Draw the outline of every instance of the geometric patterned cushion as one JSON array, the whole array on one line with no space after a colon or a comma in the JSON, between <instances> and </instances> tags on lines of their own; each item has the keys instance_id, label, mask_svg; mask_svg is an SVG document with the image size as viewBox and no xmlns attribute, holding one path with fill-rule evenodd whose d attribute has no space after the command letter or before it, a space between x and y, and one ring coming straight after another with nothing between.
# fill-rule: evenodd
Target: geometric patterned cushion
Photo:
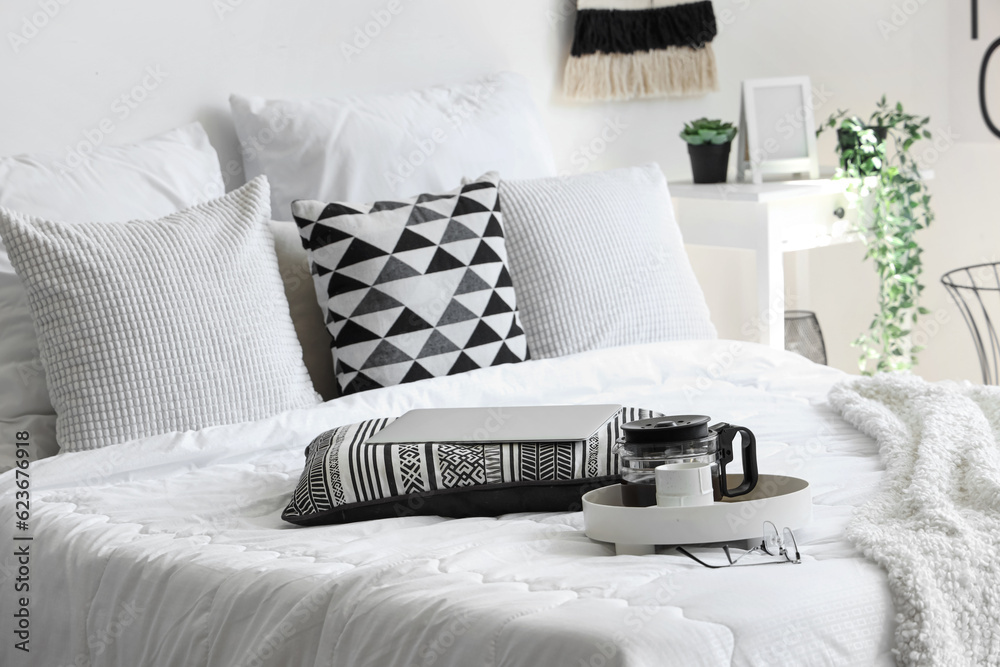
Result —
<instances>
[{"instance_id":1,"label":"geometric patterned cushion","mask_svg":"<svg viewBox=\"0 0 1000 667\"><path fill-rule=\"evenodd\" d=\"M335 372L343 395L528 359L527 345L507 264L496 173L487 175L446 194L425 194L399 201L381 201L364 205L298 200L291 206L309 257L318 298L332 339Z\"/></svg>"},{"instance_id":2,"label":"geometric patterned cushion","mask_svg":"<svg viewBox=\"0 0 1000 667\"><path fill-rule=\"evenodd\" d=\"M624 423L661 415L646 409L624 408L586 441L550 443L473 443L367 444L369 438L395 420L375 419L333 429L316 437L306 450L306 463L297 486L281 518L297 525L331 524L412 515L435 515L451 517L490 516L516 512L580 511L580 496L588 490L618 482L619 461L614 449Z\"/></svg>"}]
</instances>

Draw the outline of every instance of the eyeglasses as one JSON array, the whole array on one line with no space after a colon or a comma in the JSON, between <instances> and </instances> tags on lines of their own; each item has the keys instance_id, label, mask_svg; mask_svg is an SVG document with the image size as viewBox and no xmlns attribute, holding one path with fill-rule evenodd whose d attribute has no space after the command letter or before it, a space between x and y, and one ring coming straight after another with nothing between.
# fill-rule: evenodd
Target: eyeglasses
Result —
<instances>
[{"instance_id":1,"label":"eyeglasses","mask_svg":"<svg viewBox=\"0 0 1000 667\"><path fill-rule=\"evenodd\" d=\"M748 563L744 563L745 566L789 563L800 564L801 558L794 535L787 526L780 533L774 523L766 520L763 524L763 536L760 544L738 555L735 559L728 545L722 547L728 563L724 564L712 564L704 561L680 546L676 547L677 551L705 567L715 569L733 566L751 554L763 554L782 559Z\"/></svg>"}]
</instances>

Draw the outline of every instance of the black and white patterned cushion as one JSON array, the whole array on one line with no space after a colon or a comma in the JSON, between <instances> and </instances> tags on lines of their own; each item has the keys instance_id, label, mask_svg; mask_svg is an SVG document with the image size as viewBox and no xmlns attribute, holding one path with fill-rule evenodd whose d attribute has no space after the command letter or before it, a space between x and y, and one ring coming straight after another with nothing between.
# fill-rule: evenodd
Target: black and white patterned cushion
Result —
<instances>
[{"instance_id":1,"label":"black and white patterned cushion","mask_svg":"<svg viewBox=\"0 0 1000 667\"><path fill-rule=\"evenodd\" d=\"M414 515L437 515L450 517L491 516L515 512L580 511L583 492L619 481L619 463L614 448L623 423L662 415L638 408L624 408L586 441L559 443L450 443L368 444L367 440L394 420L375 419L333 429L316 437L306 450L306 463L296 488L281 518L299 525L329 524Z\"/></svg>"},{"instance_id":2,"label":"black and white patterned cushion","mask_svg":"<svg viewBox=\"0 0 1000 667\"><path fill-rule=\"evenodd\" d=\"M366 205L299 200L291 206L309 257L317 293L333 343L336 377L344 394L525 360L529 355L507 262L496 174L489 174L446 194L423 194L403 201L380 201Z\"/></svg>"}]
</instances>

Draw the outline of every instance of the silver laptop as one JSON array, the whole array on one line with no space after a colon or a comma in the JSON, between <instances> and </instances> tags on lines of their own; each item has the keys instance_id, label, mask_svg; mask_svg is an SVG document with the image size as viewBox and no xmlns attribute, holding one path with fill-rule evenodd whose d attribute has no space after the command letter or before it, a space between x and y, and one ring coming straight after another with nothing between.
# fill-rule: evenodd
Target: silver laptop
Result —
<instances>
[{"instance_id":1,"label":"silver laptop","mask_svg":"<svg viewBox=\"0 0 1000 667\"><path fill-rule=\"evenodd\" d=\"M487 443L560 442L586 440L605 424L621 409L621 405L602 404L594 405L421 409L409 411L367 441L370 444L386 444L435 442L456 443Z\"/></svg>"}]
</instances>

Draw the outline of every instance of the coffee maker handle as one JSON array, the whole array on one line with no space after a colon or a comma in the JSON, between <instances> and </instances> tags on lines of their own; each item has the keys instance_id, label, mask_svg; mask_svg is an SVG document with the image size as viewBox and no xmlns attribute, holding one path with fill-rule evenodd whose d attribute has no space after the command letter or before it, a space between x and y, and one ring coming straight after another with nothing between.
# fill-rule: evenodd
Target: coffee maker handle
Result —
<instances>
[{"instance_id":1,"label":"coffee maker handle","mask_svg":"<svg viewBox=\"0 0 1000 667\"><path fill-rule=\"evenodd\" d=\"M747 427L722 424L719 430L719 445L722 455L719 460L720 470L720 482L721 494L726 497L735 497L747 494L755 488L758 478L755 436ZM743 482L734 489L728 489L728 479L726 473L726 464L734 460L733 442L737 434L742 434L742 458L744 475Z\"/></svg>"}]
</instances>

